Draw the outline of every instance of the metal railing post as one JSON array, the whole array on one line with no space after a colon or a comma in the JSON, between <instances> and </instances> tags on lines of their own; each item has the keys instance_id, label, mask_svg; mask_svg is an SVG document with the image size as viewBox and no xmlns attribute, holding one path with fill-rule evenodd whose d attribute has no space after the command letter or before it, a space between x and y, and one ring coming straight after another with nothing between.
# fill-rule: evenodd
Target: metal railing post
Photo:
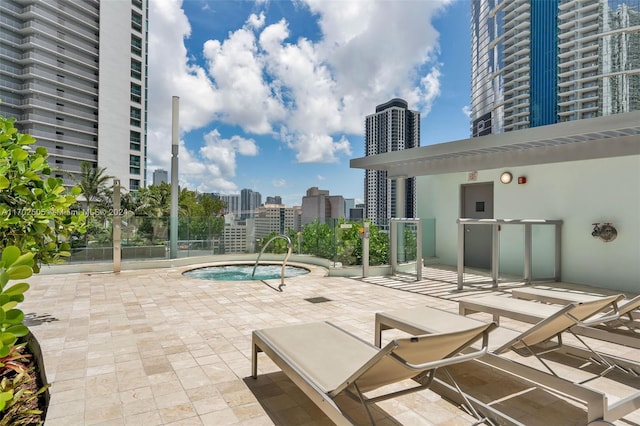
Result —
<instances>
[{"instance_id":1,"label":"metal railing post","mask_svg":"<svg viewBox=\"0 0 640 426\"><path fill-rule=\"evenodd\" d=\"M529 222L524 225L524 280L526 284L531 284L532 278L532 226Z\"/></svg>"},{"instance_id":2,"label":"metal railing post","mask_svg":"<svg viewBox=\"0 0 640 426\"><path fill-rule=\"evenodd\" d=\"M464 280L464 227L465 226L459 219L458 221L458 242L457 265L457 288L460 292L463 288Z\"/></svg>"},{"instance_id":3,"label":"metal railing post","mask_svg":"<svg viewBox=\"0 0 640 426\"><path fill-rule=\"evenodd\" d=\"M121 272L121 229L120 200L120 179L113 179L113 205L112 228L113 250L113 272Z\"/></svg>"},{"instance_id":4,"label":"metal railing post","mask_svg":"<svg viewBox=\"0 0 640 426\"><path fill-rule=\"evenodd\" d=\"M362 245L362 260L363 278L368 277L369 273L369 226L369 222L363 222L363 230L364 230L362 238L363 238Z\"/></svg>"},{"instance_id":5,"label":"metal railing post","mask_svg":"<svg viewBox=\"0 0 640 426\"><path fill-rule=\"evenodd\" d=\"M500 239L499 235L500 225L495 223L491 225L492 229L492 254L491 271L493 286L493 288L497 288L498 286L500 271Z\"/></svg>"}]
</instances>

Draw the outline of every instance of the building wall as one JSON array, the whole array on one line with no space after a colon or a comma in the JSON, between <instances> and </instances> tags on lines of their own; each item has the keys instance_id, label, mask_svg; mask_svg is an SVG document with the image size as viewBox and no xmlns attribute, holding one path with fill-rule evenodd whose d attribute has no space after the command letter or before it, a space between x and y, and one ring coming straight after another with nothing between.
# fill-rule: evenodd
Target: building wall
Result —
<instances>
[{"instance_id":1,"label":"building wall","mask_svg":"<svg viewBox=\"0 0 640 426\"><path fill-rule=\"evenodd\" d=\"M16 117L18 130L36 137L38 145L47 148L50 154L49 163L58 170L54 175L63 179L66 185L75 183L67 174L73 174L78 179L82 161L107 168L107 174L120 178L122 186L130 189L133 178L139 186L144 186L146 161L146 60L147 0L99 2L95 0L72 2L65 0L33 1L1 0L0 5L0 48L3 68L0 74L0 115ZM137 148L134 153L131 148L130 120L131 108L134 103L139 110ZM131 68L132 46L131 35L136 33L141 47L138 57L140 64L140 76L134 78ZM138 85L139 98L134 102L131 97L131 84L135 79ZM139 169L132 176L130 166Z\"/></svg>"},{"instance_id":2,"label":"building wall","mask_svg":"<svg viewBox=\"0 0 640 426\"><path fill-rule=\"evenodd\" d=\"M224 252L225 254L234 253L246 253L248 246L247 242L248 238L247 226L243 225L226 225L223 230L223 238Z\"/></svg>"},{"instance_id":3,"label":"building wall","mask_svg":"<svg viewBox=\"0 0 640 426\"><path fill-rule=\"evenodd\" d=\"M16 126L20 132L32 134L37 140L36 144L47 148L50 155L48 163L60 171L53 174L63 179L66 185L74 183L65 173L79 173L83 161L97 163L98 62L99 52L99 2L89 0L81 4L69 3L61 7L62 0L28 3L12 0L1 0L0 5L0 52L2 68L0 75L0 114L16 118Z\"/></svg>"},{"instance_id":4,"label":"building wall","mask_svg":"<svg viewBox=\"0 0 640 426\"><path fill-rule=\"evenodd\" d=\"M131 76L132 59L146 63L146 13L144 7L146 2L140 2L140 7L134 6L131 2L121 1L102 1L100 5L100 67L98 141L98 165L107 168L107 173L122 180L122 185L133 191L145 185L146 169L146 143L141 143L138 149L131 149L130 141L132 137L131 132L136 132L144 140L146 133L146 65L142 67L140 78ZM135 24L133 16L142 17L142 25ZM135 92L140 91L134 99L132 84L136 85Z\"/></svg>"},{"instance_id":5,"label":"building wall","mask_svg":"<svg viewBox=\"0 0 640 426\"><path fill-rule=\"evenodd\" d=\"M562 281L577 283L625 291L640 292L640 180L640 156L624 157L479 171L477 182L494 182L494 217L517 219L560 219L564 221L562 232ZM444 265L457 265L457 229L456 220L459 216L460 202L460 186L467 183L467 173L448 174L418 177L418 214L422 219L436 218L436 255ZM514 227L504 226L500 247L502 271L522 274L523 237ZM534 246L533 261L535 274L537 264L548 264L550 255L548 248L552 238L546 230L534 230ZM591 236L592 226L595 222L610 222L618 229L618 236L614 241L606 243ZM513 174L514 182L507 185L501 184L498 178L505 169ZM515 181L519 176L527 176L527 184L519 185ZM541 245L536 247L536 241L541 241Z\"/></svg>"},{"instance_id":6,"label":"building wall","mask_svg":"<svg viewBox=\"0 0 640 426\"><path fill-rule=\"evenodd\" d=\"M340 195L329 195L329 190L321 190L316 187L312 187L307 190L306 195L302 198L301 215L301 222L303 226L317 220L322 223L328 220L343 218L345 217L345 213L344 209L345 203L344 197Z\"/></svg>"},{"instance_id":7,"label":"building wall","mask_svg":"<svg viewBox=\"0 0 640 426\"><path fill-rule=\"evenodd\" d=\"M294 208L288 208L283 205L265 205L257 209L255 215L255 239L261 239L273 233L280 235L286 235L290 229L295 229L295 212Z\"/></svg>"},{"instance_id":8,"label":"building wall","mask_svg":"<svg viewBox=\"0 0 640 426\"><path fill-rule=\"evenodd\" d=\"M472 0L471 36L472 68L471 116L472 136L480 136L490 133L499 133L560 122L591 118L626 112L640 109L640 0L544 0Z\"/></svg>"}]
</instances>

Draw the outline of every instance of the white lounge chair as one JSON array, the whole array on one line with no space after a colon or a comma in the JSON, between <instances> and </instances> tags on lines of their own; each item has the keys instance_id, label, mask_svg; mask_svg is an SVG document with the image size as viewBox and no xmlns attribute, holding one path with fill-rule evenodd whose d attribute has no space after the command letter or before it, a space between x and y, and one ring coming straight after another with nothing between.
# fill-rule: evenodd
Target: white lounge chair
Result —
<instances>
[{"instance_id":1,"label":"white lounge chair","mask_svg":"<svg viewBox=\"0 0 640 426\"><path fill-rule=\"evenodd\" d=\"M333 399L344 393L358 397L373 424L373 419L367 404L428 387L432 383L436 369L482 357L487 352L489 332L497 326L492 323L474 323L469 327L450 332L392 340L382 350L329 323L324 322L289 326L252 331L252 377L257 378L258 352L265 352L297 386L336 424L351 424L352 421ZM366 398L365 393L378 388L414 377L421 384L412 388L373 398ZM472 344L481 340L478 348L464 354L460 353Z\"/></svg>"},{"instance_id":2,"label":"white lounge chair","mask_svg":"<svg viewBox=\"0 0 640 426\"><path fill-rule=\"evenodd\" d=\"M584 303L571 304L557 310L548 317L522 332L500 326L492 332L488 353L480 361L529 381L534 386L542 386L584 402L586 406L588 422L614 421L640 408L640 390L611 403L608 395L585 384L588 380L577 382L562 377L549 366L542 357L548 351L588 360L594 356L595 352L563 344L562 333L589 317L606 308L617 296L612 297ZM411 334L438 333L454 331L460 328L468 328L480 322L476 319L428 307L417 308L376 314L375 344L380 346L382 330L395 328ZM597 357L622 368L627 372L636 373L640 372L640 365L635 362L597 353ZM519 362L503 355L511 351L523 356L535 356L549 372L531 367L527 361Z\"/></svg>"},{"instance_id":3,"label":"white lounge chair","mask_svg":"<svg viewBox=\"0 0 640 426\"><path fill-rule=\"evenodd\" d=\"M574 333L634 348L640 348L640 334L636 331L637 325L631 314L640 308L640 296L628 300L622 295L603 296L587 295L577 293L572 301L568 293L563 304L574 303L585 303L614 298L609 307L605 307L601 312L593 315L587 320L581 321L570 330ZM499 323L501 317L506 317L529 323L536 323L558 311L562 306L552 304L536 302L532 300L494 295L484 295L486 296L464 298L459 301L459 314L466 315L476 312L483 312L492 314L495 322ZM538 294L547 301L562 302L562 295L548 294L551 290L547 290ZM525 294L526 290L519 294L514 290L516 297ZM528 294L531 298L535 292L529 292ZM621 325L625 329L620 329Z\"/></svg>"},{"instance_id":4,"label":"white lounge chair","mask_svg":"<svg viewBox=\"0 0 640 426\"><path fill-rule=\"evenodd\" d=\"M623 336L629 336L633 339L623 339L620 343L640 349L639 343L640 331L640 295L630 298L622 300L618 303L618 318L599 325L592 326L606 331L617 332ZM603 297L603 295L579 292L561 289L552 289L536 287L525 287L511 290L512 297L518 299L537 301L545 303L562 305L574 302L582 302L592 300Z\"/></svg>"}]
</instances>

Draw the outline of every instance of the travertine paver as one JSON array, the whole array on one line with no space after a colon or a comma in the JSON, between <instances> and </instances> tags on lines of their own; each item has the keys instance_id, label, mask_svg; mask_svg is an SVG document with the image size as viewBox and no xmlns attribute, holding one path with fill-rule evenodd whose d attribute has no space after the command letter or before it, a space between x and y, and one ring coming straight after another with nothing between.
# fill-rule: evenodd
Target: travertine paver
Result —
<instances>
[{"instance_id":1,"label":"travertine paver","mask_svg":"<svg viewBox=\"0 0 640 426\"><path fill-rule=\"evenodd\" d=\"M288 279L283 292L278 292L260 282L212 282L183 277L180 272L190 268L169 268L115 273L40 275L29 280L32 287L22 308L32 321L31 328L42 346L52 395L46 425L214 425L232 424L255 425L327 425L332 423L267 357L261 354L258 380L250 378L251 330L303 322L329 320L373 343L374 312L427 305L457 312L456 299L462 295L455 291L455 275L446 269L428 269L422 283L374 277L365 282L356 279L325 277L322 269L316 267L309 275ZM461 370L463 382L478 394L493 398L498 390L502 400L495 405L528 424L582 424L586 418L582 408L540 389L522 389L518 383L494 371L486 370L468 374ZM426 390L378 403L372 410L377 423L383 425L463 425L472 423L471 417L433 392ZM355 402L345 397L341 402L357 420L367 423L363 412ZM490 287L478 285L467 289L466 294L491 291ZM638 351L618 347L621 354L638 360ZM330 302L313 304L304 299L323 296ZM638 412L626 417L631 422L640 423ZM504 325L519 326L505 319Z\"/></svg>"}]
</instances>

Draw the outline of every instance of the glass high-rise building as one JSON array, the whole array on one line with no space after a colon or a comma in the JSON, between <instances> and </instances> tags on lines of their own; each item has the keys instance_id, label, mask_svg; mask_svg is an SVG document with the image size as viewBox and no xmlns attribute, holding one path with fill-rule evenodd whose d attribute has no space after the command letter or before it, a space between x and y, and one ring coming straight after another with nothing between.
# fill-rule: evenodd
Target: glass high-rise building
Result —
<instances>
[{"instance_id":1,"label":"glass high-rise building","mask_svg":"<svg viewBox=\"0 0 640 426\"><path fill-rule=\"evenodd\" d=\"M119 178L123 187L134 191L146 184L147 25L148 17L147 0L102 1L96 0L0 0L0 114L6 117L15 117L18 130L33 135L39 145L47 148L50 155L49 162L56 170L54 174L70 184L69 174L77 176L83 162L106 168L106 174Z\"/></svg>"},{"instance_id":2,"label":"glass high-rise building","mask_svg":"<svg viewBox=\"0 0 640 426\"><path fill-rule=\"evenodd\" d=\"M255 210L262 205L262 197L260 193L246 188L241 190L240 197L240 218L243 219L251 218L255 217Z\"/></svg>"},{"instance_id":3,"label":"glass high-rise building","mask_svg":"<svg viewBox=\"0 0 640 426\"><path fill-rule=\"evenodd\" d=\"M376 107L376 112L367 116L365 120L365 146L366 156L381 154L387 152L403 150L420 146L420 112L408 109L406 100L395 98ZM389 218L398 217L398 212L404 210L404 217L416 217L415 177L397 177L387 176L387 171L365 170L365 217L377 224L384 225ZM397 197L398 179L403 179L405 183L404 188L405 192L404 197ZM404 209L399 209L396 203L400 199L405 201Z\"/></svg>"},{"instance_id":4,"label":"glass high-rise building","mask_svg":"<svg viewBox=\"0 0 640 426\"><path fill-rule=\"evenodd\" d=\"M561 122L640 110L640 0L473 0L472 5L471 39L472 45L472 136L505 132Z\"/></svg>"}]
</instances>

